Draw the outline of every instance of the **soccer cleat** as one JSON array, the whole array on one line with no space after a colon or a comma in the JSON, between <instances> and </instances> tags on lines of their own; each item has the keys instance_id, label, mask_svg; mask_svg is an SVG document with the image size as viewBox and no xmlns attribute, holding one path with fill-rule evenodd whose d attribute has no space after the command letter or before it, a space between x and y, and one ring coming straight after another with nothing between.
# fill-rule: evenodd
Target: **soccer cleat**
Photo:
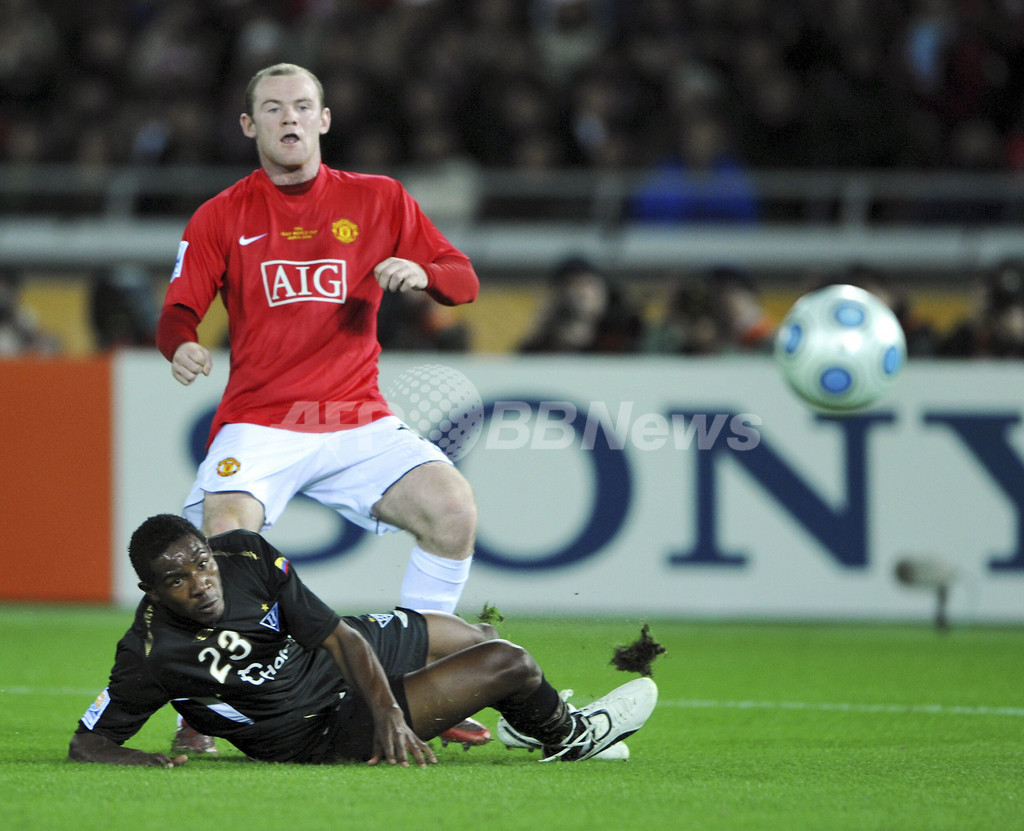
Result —
<instances>
[{"instance_id":1,"label":"soccer cleat","mask_svg":"<svg viewBox=\"0 0 1024 831\"><path fill-rule=\"evenodd\" d=\"M507 721L503 716L500 716L496 726L497 739L501 742L509 749L523 748L531 752L535 750L542 749L542 744L538 741L530 737L515 730Z\"/></svg>"},{"instance_id":2,"label":"soccer cleat","mask_svg":"<svg viewBox=\"0 0 1024 831\"><path fill-rule=\"evenodd\" d=\"M542 743L514 729L503 716L499 716L496 728L497 738L509 749L523 748L530 752L543 749ZM628 760L630 755L628 747L624 741L620 741L597 754L592 758L604 760ZM573 694L573 690L568 689L560 691L560 696L566 703L571 713L579 711L569 700Z\"/></svg>"},{"instance_id":3,"label":"soccer cleat","mask_svg":"<svg viewBox=\"0 0 1024 831\"><path fill-rule=\"evenodd\" d=\"M171 750L171 755L190 755L219 754L214 737L200 733L189 726L186 722L182 721L175 733L172 741Z\"/></svg>"},{"instance_id":4,"label":"soccer cleat","mask_svg":"<svg viewBox=\"0 0 1024 831\"><path fill-rule=\"evenodd\" d=\"M471 747L485 744L492 740L492 734L484 725L471 718L467 719L443 732L440 736L443 748L450 743L462 744L464 750L468 751Z\"/></svg>"},{"instance_id":5,"label":"soccer cleat","mask_svg":"<svg viewBox=\"0 0 1024 831\"><path fill-rule=\"evenodd\" d=\"M541 742L514 729L504 717L500 715L495 729L498 739L509 749L520 748L527 749L530 753L543 747ZM575 694L571 688L560 691L559 696L566 704L569 712L576 712L577 708L568 700Z\"/></svg>"},{"instance_id":6,"label":"soccer cleat","mask_svg":"<svg viewBox=\"0 0 1024 831\"><path fill-rule=\"evenodd\" d=\"M503 718L499 718L496 729L497 737L508 749L522 748L530 752L543 749L542 743L516 731ZM628 760L630 756L630 751L625 741L619 741L591 757L597 760L624 761Z\"/></svg>"},{"instance_id":7,"label":"soccer cleat","mask_svg":"<svg viewBox=\"0 0 1024 831\"><path fill-rule=\"evenodd\" d=\"M545 755L541 761L580 761L593 758L640 729L653 712L658 696L656 684L649 678L644 677L624 684L601 698L571 713L571 717L575 723L572 735L561 744L542 748Z\"/></svg>"}]
</instances>

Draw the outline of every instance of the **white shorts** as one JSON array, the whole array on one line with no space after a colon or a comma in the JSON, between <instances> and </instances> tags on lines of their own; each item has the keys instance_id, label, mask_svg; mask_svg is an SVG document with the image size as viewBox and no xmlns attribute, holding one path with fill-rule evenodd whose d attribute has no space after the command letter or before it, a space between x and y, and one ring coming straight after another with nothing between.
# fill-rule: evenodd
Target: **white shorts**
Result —
<instances>
[{"instance_id":1,"label":"white shorts","mask_svg":"<svg viewBox=\"0 0 1024 831\"><path fill-rule=\"evenodd\" d=\"M451 462L441 450L393 416L387 416L364 426L324 433L305 433L252 424L230 423L220 428L197 472L197 478L185 503L184 516L201 528L205 492L245 491L264 504L264 529L274 525L293 496L301 493L335 510L356 525L379 534L401 530L371 516L371 510L387 489L408 471L429 461Z\"/></svg>"}]
</instances>

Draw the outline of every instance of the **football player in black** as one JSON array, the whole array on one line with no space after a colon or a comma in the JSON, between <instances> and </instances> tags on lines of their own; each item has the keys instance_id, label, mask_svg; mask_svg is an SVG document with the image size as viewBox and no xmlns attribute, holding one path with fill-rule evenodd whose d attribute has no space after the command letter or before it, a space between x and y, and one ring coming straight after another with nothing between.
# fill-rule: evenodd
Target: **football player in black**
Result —
<instances>
[{"instance_id":1,"label":"football player in black","mask_svg":"<svg viewBox=\"0 0 1024 831\"><path fill-rule=\"evenodd\" d=\"M649 678L639 678L579 710L561 699L529 652L499 637L489 624L471 624L453 615L398 608L382 614L341 617L304 586L286 558L258 534L240 529L206 539L196 527L180 516L165 514L148 518L133 534L128 551L143 593L133 624L118 644L109 683L82 717L68 749L71 761L174 767L185 763L188 757L146 752L122 746L159 709L169 702L197 730L227 739L253 760L306 763L353 761L425 766L437 760L426 741L484 708L493 706L523 746L537 746L545 760L575 761L594 757L641 727L656 704L657 688Z\"/></svg>"}]
</instances>

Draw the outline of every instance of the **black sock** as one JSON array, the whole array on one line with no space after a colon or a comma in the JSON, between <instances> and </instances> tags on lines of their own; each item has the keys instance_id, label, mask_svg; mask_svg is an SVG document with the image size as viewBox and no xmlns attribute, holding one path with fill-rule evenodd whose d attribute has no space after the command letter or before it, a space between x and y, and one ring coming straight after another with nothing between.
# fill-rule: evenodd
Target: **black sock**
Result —
<instances>
[{"instance_id":1,"label":"black sock","mask_svg":"<svg viewBox=\"0 0 1024 831\"><path fill-rule=\"evenodd\" d=\"M569 737L573 729L573 721L569 717L569 710L556 691L543 676L539 688L524 699L514 696L496 702L495 707L505 718L513 729L540 742L544 745L556 745Z\"/></svg>"}]
</instances>

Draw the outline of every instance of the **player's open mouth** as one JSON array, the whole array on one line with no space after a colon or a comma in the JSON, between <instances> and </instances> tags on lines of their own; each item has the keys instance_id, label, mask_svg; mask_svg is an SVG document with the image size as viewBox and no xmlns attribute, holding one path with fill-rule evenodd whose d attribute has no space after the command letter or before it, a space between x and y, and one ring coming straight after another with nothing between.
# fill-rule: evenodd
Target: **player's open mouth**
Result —
<instances>
[{"instance_id":1,"label":"player's open mouth","mask_svg":"<svg viewBox=\"0 0 1024 831\"><path fill-rule=\"evenodd\" d=\"M294 134L288 134L282 137L281 142L287 144L294 144L299 142L300 140L298 136Z\"/></svg>"},{"instance_id":2,"label":"player's open mouth","mask_svg":"<svg viewBox=\"0 0 1024 831\"><path fill-rule=\"evenodd\" d=\"M196 611L205 616L214 613L219 602L219 598L214 598L197 607Z\"/></svg>"}]
</instances>

